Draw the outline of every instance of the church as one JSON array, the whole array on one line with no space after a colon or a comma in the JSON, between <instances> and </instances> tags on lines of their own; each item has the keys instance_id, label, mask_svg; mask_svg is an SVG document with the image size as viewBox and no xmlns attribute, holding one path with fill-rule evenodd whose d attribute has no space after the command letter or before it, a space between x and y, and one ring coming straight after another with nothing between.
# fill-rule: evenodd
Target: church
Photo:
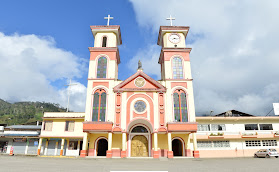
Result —
<instances>
[{"instance_id":1,"label":"church","mask_svg":"<svg viewBox=\"0 0 279 172\"><path fill-rule=\"evenodd\" d=\"M38 155L70 156L93 157L104 156L108 158L117 157L125 158L134 157L150 157L157 158L162 157L173 158L174 156L191 157L199 158L196 135L197 129L193 90L193 81L191 73L190 61L190 57L191 48L187 48L185 41L190 28L186 26L161 26L159 29L157 45L161 46L161 52L158 58L158 62L161 68L161 76L160 80L155 80L149 76L144 71L144 67L139 60L137 71L124 81L118 80L118 67L121 61L118 46L122 44L120 25L109 25L93 26L90 27L94 38L94 47L89 47L90 54L87 91L86 105L84 113L65 112L61 113L57 113L45 112L43 119L43 124L38 149Z\"/></svg>"}]
</instances>

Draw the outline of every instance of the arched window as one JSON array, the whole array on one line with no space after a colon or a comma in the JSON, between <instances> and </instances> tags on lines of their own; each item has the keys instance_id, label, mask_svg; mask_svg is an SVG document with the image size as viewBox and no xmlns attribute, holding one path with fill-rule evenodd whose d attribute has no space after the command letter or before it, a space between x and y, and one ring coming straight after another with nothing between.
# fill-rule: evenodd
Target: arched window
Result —
<instances>
[{"instance_id":1,"label":"arched window","mask_svg":"<svg viewBox=\"0 0 279 172\"><path fill-rule=\"evenodd\" d=\"M107 58L105 57L100 57L98 60L97 74L97 78L106 78L107 64Z\"/></svg>"},{"instance_id":2,"label":"arched window","mask_svg":"<svg viewBox=\"0 0 279 172\"><path fill-rule=\"evenodd\" d=\"M184 91L180 90L176 90L173 95L174 103L174 113L175 121L180 122L186 122L188 121L187 108L186 93Z\"/></svg>"},{"instance_id":3,"label":"arched window","mask_svg":"<svg viewBox=\"0 0 279 172\"><path fill-rule=\"evenodd\" d=\"M173 71L173 79L183 79L183 70L182 59L178 57L174 57L172 61Z\"/></svg>"},{"instance_id":4,"label":"arched window","mask_svg":"<svg viewBox=\"0 0 279 172\"><path fill-rule=\"evenodd\" d=\"M102 42L102 47L106 47L107 45L107 38L108 37L104 36Z\"/></svg>"},{"instance_id":5,"label":"arched window","mask_svg":"<svg viewBox=\"0 0 279 172\"><path fill-rule=\"evenodd\" d=\"M106 109L106 94L105 90L101 89L99 89L94 93L93 102L93 108L92 121L105 121Z\"/></svg>"},{"instance_id":6,"label":"arched window","mask_svg":"<svg viewBox=\"0 0 279 172\"><path fill-rule=\"evenodd\" d=\"M135 126L137 127L133 128L131 132L134 133L148 133L147 129L145 127L139 126Z\"/></svg>"}]
</instances>

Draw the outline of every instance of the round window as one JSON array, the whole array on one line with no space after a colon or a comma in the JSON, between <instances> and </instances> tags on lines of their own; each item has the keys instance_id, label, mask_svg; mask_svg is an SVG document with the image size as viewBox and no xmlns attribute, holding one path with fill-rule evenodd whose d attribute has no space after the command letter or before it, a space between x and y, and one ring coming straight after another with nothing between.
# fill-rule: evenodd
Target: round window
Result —
<instances>
[{"instance_id":1,"label":"round window","mask_svg":"<svg viewBox=\"0 0 279 172\"><path fill-rule=\"evenodd\" d=\"M144 101L138 100L140 101L138 101L134 104L134 108L137 112L141 113L141 112L145 111L146 107L146 105Z\"/></svg>"}]
</instances>

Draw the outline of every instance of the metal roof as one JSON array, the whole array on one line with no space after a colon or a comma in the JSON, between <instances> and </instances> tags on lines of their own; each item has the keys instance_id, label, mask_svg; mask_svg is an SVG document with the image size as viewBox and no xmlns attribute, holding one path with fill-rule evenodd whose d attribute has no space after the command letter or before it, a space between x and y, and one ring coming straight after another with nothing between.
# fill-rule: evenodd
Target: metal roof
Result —
<instances>
[{"instance_id":1,"label":"metal roof","mask_svg":"<svg viewBox=\"0 0 279 172\"><path fill-rule=\"evenodd\" d=\"M36 126L38 125L13 125L11 126L7 126L4 128L15 129L41 129L41 125Z\"/></svg>"}]
</instances>

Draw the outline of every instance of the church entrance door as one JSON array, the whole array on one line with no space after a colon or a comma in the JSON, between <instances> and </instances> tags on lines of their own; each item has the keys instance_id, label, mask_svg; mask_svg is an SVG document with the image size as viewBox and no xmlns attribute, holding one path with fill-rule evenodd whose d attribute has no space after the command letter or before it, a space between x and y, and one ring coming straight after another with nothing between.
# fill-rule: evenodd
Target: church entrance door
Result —
<instances>
[{"instance_id":1,"label":"church entrance door","mask_svg":"<svg viewBox=\"0 0 279 172\"><path fill-rule=\"evenodd\" d=\"M131 147L131 156L134 157L148 157L148 141L146 137L142 135L137 135L132 138Z\"/></svg>"},{"instance_id":2,"label":"church entrance door","mask_svg":"<svg viewBox=\"0 0 279 172\"><path fill-rule=\"evenodd\" d=\"M100 139L99 141L98 139L97 148L97 156L106 156L106 152L108 149L108 143L106 139Z\"/></svg>"},{"instance_id":3,"label":"church entrance door","mask_svg":"<svg viewBox=\"0 0 279 172\"><path fill-rule=\"evenodd\" d=\"M172 142L173 157L174 156L181 156L184 154L182 153L183 147L182 142L178 139L174 139Z\"/></svg>"}]
</instances>

